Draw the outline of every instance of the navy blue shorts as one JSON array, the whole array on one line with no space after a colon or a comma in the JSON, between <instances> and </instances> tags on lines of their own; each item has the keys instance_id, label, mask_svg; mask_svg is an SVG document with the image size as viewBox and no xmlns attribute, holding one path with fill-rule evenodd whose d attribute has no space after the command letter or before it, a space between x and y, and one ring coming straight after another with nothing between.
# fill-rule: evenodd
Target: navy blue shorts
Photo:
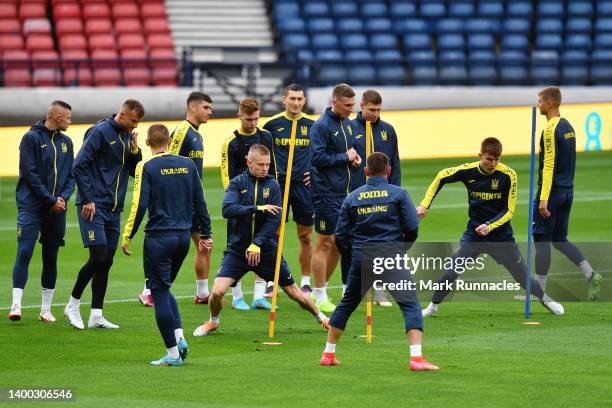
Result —
<instances>
[{"instance_id":1,"label":"navy blue shorts","mask_svg":"<svg viewBox=\"0 0 612 408\"><path fill-rule=\"evenodd\" d=\"M288 202L288 210L291 209L293 217L293 221L301 225L308 226L312 226L314 222L314 212L311 194L311 188L307 186L300 180L292 180L290 187ZM284 180L280 181L281 192L284 192ZM287 217L289 213L287 210Z\"/></svg>"},{"instance_id":2,"label":"navy blue shorts","mask_svg":"<svg viewBox=\"0 0 612 408\"><path fill-rule=\"evenodd\" d=\"M176 277L189 250L190 244L190 234L186 233L181 235L159 236L145 236L144 240L143 263L147 288L152 289L170 288Z\"/></svg>"},{"instance_id":3,"label":"navy blue shorts","mask_svg":"<svg viewBox=\"0 0 612 408\"><path fill-rule=\"evenodd\" d=\"M332 197L318 198L313 200L314 208L315 231L324 235L331 235L335 234L335 231L340 209L343 201L345 197L339 196Z\"/></svg>"},{"instance_id":4,"label":"navy blue shorts","mask_svg":"<svg viewBox=\"0 0 612 408\"><path fill-rule=\"evenodd\" d=\"M573 201L573 191L551 191L548 202L548 209L551 213L551 217L545 218L541 217L538 210L539 204L539 200L535 200L533 204L533 217L534 224L533 233L544 235L554 242L563 242L567 237L568 233L570 213Z\"/></svg>"},{"instance_id":5,"label":"navy blue shorts","mask_svg":"<svg viewBox=\"0 0 612 408\"><path fill-rule=\"evenodd\" d=\"M236 281L240 280L244 275L250 271L254 272L263 279L269 282L274 280L275 258L262 258L258 266L254 267L249 266L245 256L240 256L230 251L225 250L219 271L216 276L234 279ZM284 257L281 260L279 279L279 286L284 287L291 286L295 283Z\"/></svg>"},{"instance_id":6,"label":"navy blue shorts","mask_svg":"<svg viewBox=\"0 0 612 408\"><path fill-rule=\"evenodd\" d=\"M66 211L56 214L52 214L49 209L39 210L22 208L18 210L17 225L17 240L36 240L40 237L39 242L44 245L64 246L64 240L66 225Z\"/></svg>"},{"instance_id":7,"label":"navy blue shorts","mask_svg":"<svg viewBox=\"0 0 612 408\"><path fill-rule=\"evenodd\" d=\"M522 257L519 247L516 243L512 232L503 233L500 229L499 235L492 233L484 237L480 236L475 232L471 230L466 230L460 240L459 247L452 257L469 258L475 258L479 255L485 253L491 256L497 263L505 266L517 263Z\"/></svg>"},{"instance_id":8,"label":"navy blue shorts","mask_svg":"<svg viewBox=\"0 0 612 408\"><path fill-rule=\"evenodd\" d=\"M119 241L120 231L120 212L113 212L109 210L97 207L94 216L93 221L83 219L82 214L82 206L77 206L78 219L83 243L84 247L100 245L106 245L109 250L116 250Z\"/></svg>"}]
</instances>

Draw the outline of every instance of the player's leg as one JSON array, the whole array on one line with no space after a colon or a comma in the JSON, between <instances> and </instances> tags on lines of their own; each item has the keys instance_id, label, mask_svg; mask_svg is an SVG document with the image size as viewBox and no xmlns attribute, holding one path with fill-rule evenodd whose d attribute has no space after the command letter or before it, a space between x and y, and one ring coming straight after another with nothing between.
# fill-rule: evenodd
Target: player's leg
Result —
<instances>
[{"instance_id":1,"label":"player's leg","mask_svg":"<svg viewBox=\"0 0 612 408\"><path fill-rule=\"evenodd\" d=\"M170 307L171 307L174 319L174 332L180 357L184 360L186 359L189 350L188 345L185 339L183 329L181 315L178 306L178 304L172 292L170 292ZM185 235L179 236L176 249L171 254L171 275L170 279L172 284L173 284L189 251L190 241L189 235Z\"/></svg>"},{"instance_id":2,"label":"player's leg","mask_svg":"<svg viewBox=\"0 0 612 408\"><path fill-rule=\"evenodd\" d=\"M312 291L311 285L312 255L312 225L308 225L296 224L297 230L297 234L300 245L299 254L299 259L301 278L300 287L308 296Z\"/></svg>"},{"instance_id":3,"label":"player's leg","mask_svg":"<svg viewBox=\"0 0 612 408\"><path fill-rule=\"evenodd\" d=\"M52 313L51 308L57 277L57 263L59 248L65 245L64 239L66 222L66 211L56 214L51 214L45 215L45 219L42 226L40 242L42 246L42 263L41 286L42 296L40 318L42 322L54 322L57 320Z\"/></svg>"},{"instance_id":4,"label":"player's leg","mask_svg":"<svg viewBox=\"0 0 612 408\"><path fill-rule=\"evenodd\" d=\"M253 300L250 308L255 310L256 309L271 310L271 304L265 299L266 287L266 280L264 279L255 272L254 283Z\"/></svg>"},{"instance_id":5,"label":"player's leg","mask_svg":"<svg viewBox=\"0 0 612 408\"><path fill-rule=\"evenodd\" d=\"M200 235L198 231L196 231L191 233L191 238L195 246L194 267L196 278L196 289L195 304L204 304L208 303L209 291L208 280L211 262L212 250L208 251L204 249L200 250L199 245Z\"/></svg>"},{"instance_id":6,"label":"player's leg","mask_svg":"<svg viewBox=\"0 0 612 408\"><path fill-rule=\"evenodd\" d=\"M296 224L296 230L298 239L300 246L298 258L299 260L301 280L299 286L308 296L312 291L311 285L312 257L313 250L312 243L312 233L314 221L314 211L310 187L307 186L302 183L298 183L291 186L291 191L290 200L293 218Z\"/></svg>"},{"instance_id":7,"label":"player's leg","mask_svg":"<svg viewBox=\"0 0 612 408\"><path fill-rule=\"evenodd\" d=\"M335 246L335 235L324 234L317 232L316 237L316 243L313 251L312 264L312 268L315 286L313 291L317 304L324 312L328 313L333 312L335 306L328 298L326 288L329 270L335 269L335 265L332 264L333 260L338 258L338 252Z\"/></svg>"},{"instance_id":8,"label":"player's leg","mask_svg":"<svg viewBox=\"0 0 612 408\"><path fill-rule=\"evenodd\" d=\"M548 208L551 212L551 216L547 218L543 218L539 213L539 200L535 200L532 204L533 208L533 235L535 251L535 278L544 292L546 287L547 276L551 262L551 247L552 233L554 229L556 214L556 200L554 193L550 195Z\"/></svg>"}]
</instances>

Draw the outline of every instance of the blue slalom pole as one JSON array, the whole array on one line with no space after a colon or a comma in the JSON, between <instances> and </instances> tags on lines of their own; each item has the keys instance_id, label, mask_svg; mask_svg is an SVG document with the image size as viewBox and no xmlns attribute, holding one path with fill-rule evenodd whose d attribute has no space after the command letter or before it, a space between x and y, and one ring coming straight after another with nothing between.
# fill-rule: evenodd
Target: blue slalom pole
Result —
<instances>
[{"instance_id":1,"label":"blue slalom pole","mask_svg":"<svg viewBox=\"0 0 612 408\"><path fill-rule=\"evenodd\" d=\"M535 143L536 121L536 107L532 106L532 121L531 144L530 171L529 199L528 206L529 210L528 221L528 237L527 260L526 298L525 311L525 318L530 319L530 295L531 287L532 265L533 228L533 211L534 189L535 167Z\"/></svg>"}]
</instances>

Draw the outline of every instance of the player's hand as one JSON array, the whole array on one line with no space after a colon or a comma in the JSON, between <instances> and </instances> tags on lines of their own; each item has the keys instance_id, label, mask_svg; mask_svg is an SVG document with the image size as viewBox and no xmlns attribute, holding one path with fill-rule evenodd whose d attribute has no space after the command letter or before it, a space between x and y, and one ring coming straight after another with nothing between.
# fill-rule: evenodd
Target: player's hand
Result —
<instances>
[{"instance_id":1,"label":"player's hand","mask_svg":"<svg viewBox=\"0 0 612 408\"><path fill-rule=\"evenodd\" d=\"M310 176L310 172L305 172L304 175L303 181L304 185L309 186L310 186L310 180L311 180Z\"/></svg>"},{"instance_id":2,"label":"player's hand","mask_svg":"<svg viewBox=\"0 0 612 408\"><path fill-rule=\"evenodd\" d=\"M260 253L258 252L254 252L246 250L246 256L247 262L249 266L253 267L257 266L260 262Z\"/></svg>"},{"instance_id":3,"label":"player's hand","mask_svg":"<svg viewBox=\"0 0 612 408\"><path fill-rule=\"evenodd\" d=\"M476 233L481 236L486 236L490 231L490 229L489 224L485 223L480 225L475 229L475 231Z\"/></svg>"},{"instance_id":4,"label":"player's hand","mask_svg":"<svg viewBox=\"0 0 612 408\"><path fill-rule=\"evenodd\" d=\"M57 201L56 202L51 208L51 212L54 213L60 213L66 210L65 202L63 198L61 197L57 197Z\"/></svg>"},{"instance_id":5,"label":"player's hand","mask_svg":"<svg viewBox=\"0 0 612 408\"><path fill-rule=\"evenodd\" d=\"M258 211L266 212L273 215L277 215L282 209L282 207L271 204L267 204L265 205L261 205L257 206Z\"/></svg>"},{"instance_id":6,"label":"player's hand","mask_svg":"<svg viewBox=\"0 0 612 408\"><path fill-rule=\"evenodd\" d=\"M357 154L356 158L355 159L352 163L353 166L355 167L359 167L361 165L362 161L361 156Z\"/></svg>"},{"instance_id":7,"label":"player's hand","mask_svg":"<svg viewBox=\"0 0 612 408\"><path fill-rule=\"evenodd\" d=\"M94 202L90 202L90 203L83 205L82 211L82 215L83 219L91 221L93 221L94 216L96 211Z\"/></svg>"},{"instance_id":8,"label":"player's hand","mask_svg":"<svg viewBox=\"0 0 612 408\"><path fill-rule=\"evenodd\" d=\"M132 256L132 252L128 250L129 244L130 243L125 244L125 243L121 245L122 252L126 255L128 256Z\"/></svg>"},{"instance_id":9,"label":"player's hand","mask_svg":"<svg viewBox=\"0 0 612 408\"><path fill-rule=\"evenodd\" d=\"M350 149L346 151L346 153L348 156L348 158L349 162L353 162L358 155L357 151L353 148Z\"/></svg>"},{"instance_id":10,"label":"player's hand","mask_svg":"<svg viewBox=\"0 0 612 408\"><path fill-rule=\"evenodd\" d=\"M419 220L423 219L427 215L428 209L423 206L419 206L417 207L416 208L416 212L419 219Z\"/></svg>"},{"instance_id":11,"label":"player's hand","mask_svg":"<svg viewBox=\"0 0 612 408\"><path fill-rule=\"evenodd\" d=\"M137 131L134 130L131 135L132 135L132 137L130 141L130 151L132 152L136 152L138 151L138 147L137 140L138 135Z\"/></svg>"},{"instance_id":12,"label":"player's hand","mask_svg":"<svg viewBox=\"0 0 612 408\"><path fill-rule=\"evenodd\" d=\"M539 214L540 214L542 218L548 218L552 215L551 214L547 207L548 203L548 200L540 200L539 209Z\"/></svg>"},{"instance_id":13,"label":"player's hand","mask_svg":"<svg viewBox=\"0 0 612 408\"><path fill-rule=\"evenodd\" d=\"M212 238L209 238L205 239L200 239L199 241L198 248L200 252L211 252L212 250L213 244L213 240Z\"/></svg>"}]
</instances>

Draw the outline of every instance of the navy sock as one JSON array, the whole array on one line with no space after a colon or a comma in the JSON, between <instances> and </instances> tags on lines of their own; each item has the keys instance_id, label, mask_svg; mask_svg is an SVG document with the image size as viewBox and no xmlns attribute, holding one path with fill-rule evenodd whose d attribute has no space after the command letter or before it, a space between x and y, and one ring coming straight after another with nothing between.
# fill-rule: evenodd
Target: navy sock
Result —
<instances>
[{"instance_id":1,"label":"navy sock","mask_svg":"<svg viewBox=\"0 0 612 408\"><path fill-rule=\"evenodd\" d=\"M29 264L33 254L36 240L19 240L18 243L17 253L12 275L13 281L13 287L22 289L24 288L28 278L28 272Z\"/></svg>"},{"instance_id":2,"label":"navy sock","mask_svg":"<svg viewBox=\"0 0 612 408\"><path fill-rule=\"evenodd\" d=\"M177 344L174 331L175 330L176 318L173 313L171 303L172 303L171 298L173 298L168 288L163 288L159 289L152 289L152 294L155 310L156 321L160 332L164 341L166 348L170 348L176 346ZM176 306L176 301L173 302Z\"/></svg>"},{"instance_id":3,"label":"navy sock","mask_svg":"<svg viewBox=\"0 0 612 408\"><path fill-rule=\"evenodd\" d=\"M42 261L43 265L41 279L41 287L48 289L54 289L56 284L57 274L57 260L58 256L59 246L53 245L42 245Z\"/></svg>"}]
</instances>

